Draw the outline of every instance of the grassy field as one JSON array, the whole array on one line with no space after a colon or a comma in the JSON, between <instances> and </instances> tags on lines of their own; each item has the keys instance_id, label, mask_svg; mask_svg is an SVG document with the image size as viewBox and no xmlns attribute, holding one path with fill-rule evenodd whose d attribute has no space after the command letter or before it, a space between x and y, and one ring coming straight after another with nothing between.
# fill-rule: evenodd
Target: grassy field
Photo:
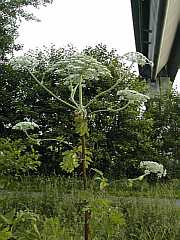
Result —
<instances>
[{"instance_id":1,"label":"grassy field","mask_svg":"<svg viewBox=\"0 0 180 240\"><path fill-rule=\"evenodd\" d=\"M88 191L83 191L82 180L75 178L71 178L53 177L49 178L41 177L27 177L23 178L1 177L0 182L0 240L16 239L21 240L79 240L83 239L83 225L84 211L88 208L91 213L90 226L92 240L106 240L110 239L115 240L180 240L180 209L175 204L175 198L180 197L180 181L176 180L163 184L150 185L147 183L136 183L131 189L128 185L126 180L111 181L109 187L103 191L99 191L99 184L93 180L89 180Z\"/></svg>"}]
</instances>

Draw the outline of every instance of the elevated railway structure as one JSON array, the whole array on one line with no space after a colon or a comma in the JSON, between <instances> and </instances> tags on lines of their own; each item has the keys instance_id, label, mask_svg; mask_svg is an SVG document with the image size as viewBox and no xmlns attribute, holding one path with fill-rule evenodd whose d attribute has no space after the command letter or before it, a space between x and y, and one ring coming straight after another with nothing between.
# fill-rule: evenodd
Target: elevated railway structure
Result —
<instances>
[{"instance_id":1,"label":"elevated railway structure","mask_svg":"<svg viewBox=\"0 0 180 240\"><path fill-rule=\"evenodd\" d=\"M148 66L140 67L139 65L139 71L140 75L148 81L152 87L156 90L166 89L169 81L174 81L175 77L180 66L180 0L131 0L132 13L134 29L136 48L137 52L141 52L154 63L153 67Z\"/></svg>"}]
</instances>

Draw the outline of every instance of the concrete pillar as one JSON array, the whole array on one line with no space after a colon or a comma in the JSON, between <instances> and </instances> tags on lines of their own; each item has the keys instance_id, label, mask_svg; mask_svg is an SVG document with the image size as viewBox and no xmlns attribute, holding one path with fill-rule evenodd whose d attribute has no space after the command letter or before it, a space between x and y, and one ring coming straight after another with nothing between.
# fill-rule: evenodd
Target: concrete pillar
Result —
<instances>
[{"instance_id":1,"label":"concrete pillar","mask_svg":"<svg viewBox=\"0 0 180 240\"><path fill-rule=\"evenodd\" d=\"M153 83L150 79L149 84L149 92L150 90L149 95L152 96L153 96L160 92L159 82L157 81L153 81Z\"/></svg>"},{"instance_id":2,"label":"concrete pillar","mask_svg":"<svg viewBox=\"0 0 180 240\"><path fill-rule=\"evenodd\" d=\"M171 83L170 78L168 77L160 76L162 77L157 77L155 81L151 82L153 81L149 81L150 91L150 95L157 95L155 94L166 92L164 91L168 90L169 87Z\"/></svg>"},{"instance_id":3,"label":"concrete pillar","mask_svg":"<svg viewBox=\"0 0 180 240\"><path fill-rule=\"evenodd\" d=\"M166 89L167 91L169 87L171 82L170 83L170 78L168 77L163 77L165 76L161 77L163 76L159 77L158 76L159 87L159 91L162 93L166 91Z\"/></svg>"}]
</instances>

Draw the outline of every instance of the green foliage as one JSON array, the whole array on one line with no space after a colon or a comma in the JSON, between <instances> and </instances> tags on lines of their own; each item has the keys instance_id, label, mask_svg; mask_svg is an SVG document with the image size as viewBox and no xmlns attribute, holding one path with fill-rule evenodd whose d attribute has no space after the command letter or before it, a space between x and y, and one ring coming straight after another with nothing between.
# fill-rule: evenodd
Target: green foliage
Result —
<instances>
[{"instance_id":1,"label":"green foliage","mask_svg":"<svg viewBox=\"0 0 180 240\"><path fill-rule=\"evenodd\" d=\"M165 240L178 239L177 230L177 222L175 206L170 202L162 204L158 204L158 199L151 199L144 201L125 202L121 201L121 209L125 216L127 227L125 234L124 239L139 239L141 240L148 239Z\"/></svg>"},{"instance_id":2,"label":"green foliage","mask_svg":"<svg viewBox=\"0 0 180 240\"><path fill-rule=\"evenodd\" d=\"M100 190L104 190L108 185L109 187L108 179L104 177L104 176L103 172L97 169L92 168L92 169L98 176L95 177L95 181L96 180L100 181Z\"/></svg>"},{"instance_id":3,"label":"green foliage","mask_svg":"<svg viewBox=\"0 0 180 240\"><path fill-rule=\"evenodd\" d=\"M49 240L59 240L61 236L62 239L64 234L64 231L60 223L60 222L59 218L55 217L50 217L52 218L46 218L44 222L43 230L41 235L46 239Z\"/></svg>"},{"instance_id":4,"label":"green foliage","mask_svg":"<svg viewBox=\"0 0 180 240\"><path fill-rule=\"evenodd\" d=\"M76 133L77 133L81 136L85 135L89 136L88 127L88 122L86 117L85 119L81 113L75 113L74 121L75 123L75 129Z\"/></svg>"},{"instance_id":5,"label":"green foliage","mask_svg":"<svg viewBox=\"0 0 180 240\"><path fill-rule=\"evenodd\" d=\"M74 171L80 165L81 161L82 149L82 145L75 147L71 150L70 150L63 152L63 160L60 164L61 168L65 171L70 173ZM90 150L87 148L85 148L85 167L88 168L89 164L92 162L91 157L92 159L92 154Z\"/></svg>"},{"instance_id":6,"label":"green foliage","mask_svg":"<svg viewBox=\"0 0 180 240\"><path fill-rule=\"evenodd\" d=\"M0 171L1 175L6 174L13 174L17 175L22 174L26 174L30 172L31 171L36 171L40 164L39 160L38 162L39 156L38 154L31 145L28 150L28 146L21 141L22 140L17 140L13 141L9 139L0 139L0 150L1 148L0 155Z\"/></svg>"},{"instance_id":7,"label":"green foliage","mask_svg":"<svg viewBox=\"0 0 180 240\"><path fill-rule=\"evenodd\" d=\"M153 151L153 158L158 162L163 164L169 171L169 176L179 176L180 167L179 162L180 155L179 148L179 131L180 123L179 119L180 107L179 109L180 98L178 94L174 92L170 88L165 92L158 95L158 94L151 98L148 104L147 110L145 114L145 118L151 118L153 121L153 130L150 135L151 142L153 147L157 152Z\"/></svg>"},{"instance_id":8,"label":"green foliage","mask_svg":"<svg viewBox=\"0 0 180 240\"><path fill-rule=\"evenodd\" d=\"M12 229L12 225L14 224L14 220L15 210L14 208L13 210L9 212L4 215L1 214L0 217L0 239L3 240L7 240L11 237L13 236Z\"/></svg>"},{"instance_id":9,"label":"green foliage","mask_svg":"<svg viewBox=\"0 0 180 240\"><path fill-rule=\"evenodd\" d=\"M0 226L0 230L1 228L0 233L0 240L8 240L12 237L12 233L9 229L8 227L3 227L1 224Z\"/></svg>"},{"instance_id":10,"label":"green foliage","mask_svg":"<svg viewBox=\"0 0 180 240\"><path fill-rule=\"evenodd\" d=\"M1 93L3 97L0 106L0 123L2 137L7 136L17 138L22 133L15 131L12 133L8 127L18 122L22 122L27 119L36 122L40 127L43 138L50 139L54 139L61 135L64 138L66 143L49 142L42 142L38 150L41 151L43 164L40 172L47 173L55 172L62 173L58 167L63 158L62 152L67 151L67 145L76 146L78 139L77 133L89 133L88 141L88 145L91 149L92 154L93 166L117 177L127 174L131 176L133 172L136 173L131 165L136 159L137 163L142 160L151 160L152 154L157 156L157 149L154 145L151 136L154 123L152 117L139 117L141 113L138 102L131 103L123 112L112 112L108 111L96 113L95 111L100 110L115 109L123 107L128 102L125 98L120 101L117 92L126 88L147 94L147 87L145 82L138 78L133 74L129 72L119 83L115 90L98 98L88 107L88 111L84 111L84 115L88 114L87 118L88 124L84 121L84 128L80 129L76 132L76 126L74 132L74 113L71 113L64 104L59 104L56 99L41 88L27 72L18 70L14 70L9 66L3 66L1 78ZM62 59L70 61L70 56L77 56L73 48L61 49L56 50L53 46L49 49L33 51L28 53L35 64L34 72L38 79L43 79L43 84L49 88L54 93L62 99L73 104L69 97L78 103L79 98L77 85L65 85L65 80L69 73L64 69L64 74L56 72L60 67L49 69ZM105 46L99 45L94 48L89 48L82 51L87 55L93 57L110 71L112 77L99 75L98 80L86 80L86 88L83 84L83 93L84 95L83 102L86 106L97 94L110 88L118 79L124 68L115 51L108 51ZM49 151L49 143L52 149L58 149L58 152Z\"/></svg>"},{"instance_id":11,"label":"green foliage","mask_svg":"<svg viewBox=\"0 0 180 240\"><path fill-rule=\"evenodd\" d=\"M76 149L72 149L74 150L69 150L64 152L63 155L63 161L64 162L60 163L60 165L64 171L68 172L70 173L74 171L74 169L78 167L79 165L80 160L77 154Z\"/></svg>"},{"instance_id":12,"label":"green foliage","mask_svg":"<svg viewBox=\"0 0 180 240\"><path fill-rule=\"evenodd\" d=\"M89 168L89 166L92 162L92 153L90 149L86 147L85 148L85 154L84 158L85 164L85 168ZM82 154L82 149L83 151L82 146L81 144L79 147L78 145L77 152L80 152L78 153Z\"/></svg>"},{"instance_id":13,"label":"green foliage","mask_svg":"<svg viewBox=\"0 0 180 240\"><path fill-rule=\"evenodd\" d=\"M2 240L5 240L10 238L8 237L12 237L16 239L20 239L25 240L29 239L36 240L57 240L61 237L63 237L63 231L60 225L59 219L56 217L52 218L47 218L43 219L43 217L31 211L27 210L20 210L17 212L14 211L15 209L11 212L9 212L4 215L0 215L1 220L2 224L1 223L2 229L1 233L5 235L1 235Z\"/></svg>"},{"instance_id":14,"label":"green foliage","mask_svg":"<svg viewBox=\"0 0 180 240\"><path fill-rule=\"evenodd\" d=\"M65 178L53 177L49 178L35 177L23 177L18 179L11 177L11 182L4 190L0 197L0 213L8 219L8 223L14 226L12 229L13 236L17 238L21 236L25 239L38 239L33 224L35 223L42 240L46 239L51 240L50 236L58 240L58 238L67 240L71 239L76 240L83 239L82 234L83 215L84 199L88 198L89 204L86 208L91 209L91 231L93 239L112 240L137 240L151 239L152 236L154 240L175 240L179 239L179 219L178 221L179 207L177 211L175 204L175 200L173 195L174 187L169 183L168 185L160 184L151 187L146 183L141 184L142 188L138 187L130 189L125 185L126 180L122 180L111 183L105 192L98 192L96 181L89 179L90 188L85 192L79 189L83 182L76 178ZM0 218L1 229L8 227L7 222ZM10 181L10 177L6 177L6 181ZM18 215L19 221L15 220ZM172 187L172 193L169 192Z\"/></svg>"},{"instance_id":15,"label":"green foliage","mask_svg":"<svg viewBox=\"0 0 180 240\"><path fill-rule=\"evenodd\" d=\"M0 43L0 59L3 60L6 56L6 54L11 54L13 50L18 50L22 48L22 46L20 45L15 45L15 39L17 38L18 34L18 29L20 25L22 18L26 20L37 20L37 18L32 14L27 11L26 11L25 7L30 6L39 7L37 6L49 4L49 3L53 2L50 0L4 0L0 2L0 13L1 11L0 18L0 36L1 34Z\"/></svg>"},{"instance_id":16,"label":"green foliage","mask_svg":"<svg viewBox=\"0 0 180 240\"><path fill-rule=\"evenodd\" d=\"M2 132L2 136L17 136L17 131L11 132L9 125L25 121L25 119L32 120L38 124L42 133L43 138L52 139L62 136L70 146L75 146L78 140L77 134L89 133L88 142L93 155L94 167L110 172L115 171L118 176L124 172L124 169L131 165L131 161L136 155L142 159L143 155L139 152L144 150L149 154L148 144L145 138L149 135L150 125L146 120L138 118L140 112L139 107L139 103L135 102L130 105L122 112L110 112L127 104L128 100L119 101L119 96L116 92L125 88L132 89L136 91L146 93L147 89L144 81L140 80L130 72L125 73L125 69L115 51L108 51L105 46L99 45L94 48L89 48L83 51L86 55L83 60L86 65L86 56L90 56L89 60L95 59L111 73L112 77L109 75L105 76L99 73L98 80L89 80L85 79L86 86L82 84L83 102L85 106L92 100L91 104L87 107L87 111L83 111L84 116L89 115L83 121L82 127L77 123L74 130L74 114L69 111L65 104L60 104L40 86L38 86L30 74L25 71L15 70L8 66L3 66L3 75L0 76L2 85L1 92L3 96L0 106L0 121ZM63 64L67 66L66 59L70 62L71 57L79 57L73 48L61 49L56 50L53 46L49 49L39 50L29 52L26 56L31 58L35 64L34 73L38 79L43 80L43 84L55 94L70 104L79 103L79 98L78 93L79 89L77 85L70 86L73 79L69 80L69 85L65 84L68 73L67 69L62 69L56 64L62 60ZM63 157L61 153L67 150L67 144L63 143L49 142L41 142L42 161L44 162L42 171L46 171L60 173L58 166ZM99 93L105 91L113 85L119 79L120 73L125 75L118 84L115 89L98 98L94 99ZM53 154L48 149L49 143L54 149L58 147L60 154ZM62 70L64 73L56 72L56 70ZM96 114L97 110L104 110ZM69 67L73 66L78 62L73 63ZM146 130L142 130L144 126ZM136 142L139 142L139 147ZM87 124L86 119L88 122L88 129ZM121 135L121 142L119 140ZM22 133L18 132L18 135Z\"/></svg>"},{"instance_id":17,"label":"green foliage","mask_svg":"<svg viewBox=\"0 0 180 240\"><path fill-rule=\"evenodd\" d=\"M82 143L82 152L80 156L83 172L84 179L86 179L86 172L85 168L88 166L85 157L86 153L85 138L88 133L88 118L95 113L106 112L118 112L127 108L131 104L135 102L138 107L140 107L139 103L148 99L148 97L142 94L137 93L137 91L128 89L117 91L121 81L130 75L130 68L120 68L120 63L114 67L117 69L117 78L113 82L110 70L105 66L94 58L85 54L76 54L73 56L67 56L63 59L61 59L55 63L49 65L40 80L37 75L36 68L36 61L32 61L30 57L26 56L15 59L13 65L15 69L26 70L33 79L49 94L55 99L75 111L75 130L80 136ZM70 90L70 99L72 103L63 99L48 88L44 83L44 78L46 74L52 72L59 75L63 80L64 85L67 85ZM86 95L85 91L82 90L88 88L87 84L93 80L96 83L100 76L111 81L110 86L103 90L97 92L94 97L90 96L90 100ZM63 163L64 170L69 168L70 172L79 165L78 164L76 157L72 152L68 152L68 156ZM113 96L113 100L107 99L109 100L104 101L104 97L109 93ZM100 100L101 105L104 103L102 109L96 106L96 102ZM89 109L93 104L96 107L94 112ZM76 93L78 90L78 101L76 98ZM134 65L134 60L130 60ZM138 53L136 57L139 57ZM134 58L136 54L133 55ZM126 54L125 58L127 58Z\"/></svg>"},{"instance_id":18,"label":"green foliage","mask_svg":"<svg viewBox=\"0 0 180 240\"><path fill-rule=\"evenodd\" d=\"M125 219L123 215L119 210L119 209L112 206L112 202L106 199L100 198L96 199L90 203L90 207L92 214L92 227L93 231L92 234L92 238L99 239L97 238L106 239L113 239L116 235L120 228L122 228L125 223Z\"/></svg>"},{"instance_id":19,"label":"green foliage","mask_svg":"<svg viewBox=\"0 0 180 240\"><path fill-rule=\"evenodd\" d=\"M141 104L149 99L145 94L147 90L145 83L132 74L123 63L124 60L137 61L143 65L149 61L140 54L130 54L120 58L113 52L109 52L103 46L99 46L94 49L87 49L81 54L77 54L71 48L68 53L64 50L48 52L32 53L14 61L14 70L8 65L9 76L15 76L15 91L13 98L15 116L12 123L29 119L35 121L41 127L43 136L50 141L50 147L46 144L37 147L44 155L51 150L52 158L62 158L60 165L62 170L71 173L82 165L84 191L79 192L76 188L69 192L73 199L69 199L69 194L59 193L57 188L51 194L41 198L46 209L43 216L35 211L20 210L16 211L13 221L13 228L9 229L4 224L2 231L13 231L14 236L24 239L56 239L81 239L83 214L85 218L85 230L92 223L92 235L94 239L141 239L145 239L152 235L159 240L163 233L166 239L170 239L174 229L172 225L164 224L166 217L174 212L171 208L168 213L159 211L158 221L155 216L157 205L152 209L142 208L142 202L137 206L139 213L135 211L133 203L127 201L127 205L119 204L119 199L112 201L98 197L106 191L95 193L86 191L93 188L87 180L86 170L93 161L94 166L104 170L93 169L98 176L94 178L100 181L100 190L108 189L108 182L102 172L112 173L113 177L129 172L136 174L134 170L139 161L148 160L154 157L159 157L161 153L165 155L161 147L166 142L160 138L165 132L163 126L157 142L153 143L155 120L155 114L149 110L150 103L145 114L141 112ZM15 174L37 169L38 163L35 149L20 148L17 141L12 147L6 150L6 158L9 159L8 172ZM4 118L7 105L3 101L2 125L10 119L8 114L8 120ZM5 77L5 88L2 93L6 92L8 85L8 73ZM157 221L162 230L160 234L153 223ZM29 151L30 155L26 166L24 162L28 157L23 155ZM16 128L23 130L22 123ZM1 158L4 165L4 150ZM176 225L176 220L172 216L173 224ZM137 216L136 221L132 220L134 218L133 214ZM148 228L145 226L148 217ZM53 140L59 140L59 142L52 143ZM27 122L24 126L28 131ZM144 227L141 232L139 225ZM17 163L23 162L23 167ZM133 164L133 169L127 169ZM166 112L164 106L161 111ZM85 141L88 136L88 145ZM176 238L175 233L171 240ZM60 106L56 101L57 99L61 104ZM32 165L31 158L35 160ZM135 179L141 180L142 176ZM57 149L56 153L53 149Z\"/></svg>"}]
</instances>

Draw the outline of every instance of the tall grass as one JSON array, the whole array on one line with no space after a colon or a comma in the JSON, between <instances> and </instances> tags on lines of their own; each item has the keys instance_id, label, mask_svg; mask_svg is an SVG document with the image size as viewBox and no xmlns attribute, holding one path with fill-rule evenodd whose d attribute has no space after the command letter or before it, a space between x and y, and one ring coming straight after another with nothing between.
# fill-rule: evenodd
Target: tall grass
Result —
<instances>
[{"instance_id":1,"label":"tall grass","mask_svg":"<svg viewBox=\"0 0 180 240\"><path fill-rule=\"evenodd\" d=\"M83 227L84 195L88 198L92 208L91 229L91 235L93 240L106 240L110 239L115 240L180 240L180 213L179 208L176 208L173 190L173 185L160 184L155 187L151 186L145 183L141 186L137 185L131 190L125 182L121 181L112 182L107 190L103 192L99 191L98 185L94 180L90 180L87 192L82 191L83 186L82 181L77 178L61 178L56 176L49 178L40 177L12 178L4 178L0 179L0 214L5 216L14 209L14 219L20 212L24 217L24 223L21 218L19 226L16 222L12 230L17 239L36 240L81 240L83 235ZM7 226L0 217L0 231ZM115 211L122 215L122 219L116 217L118 215L112 215ZM114 224L109 222L109 216L114 216ZM35 233L33 226L36 223L39 234ZM37 220L32 224L33 219Z\"/></svg>"}]
</instances>

